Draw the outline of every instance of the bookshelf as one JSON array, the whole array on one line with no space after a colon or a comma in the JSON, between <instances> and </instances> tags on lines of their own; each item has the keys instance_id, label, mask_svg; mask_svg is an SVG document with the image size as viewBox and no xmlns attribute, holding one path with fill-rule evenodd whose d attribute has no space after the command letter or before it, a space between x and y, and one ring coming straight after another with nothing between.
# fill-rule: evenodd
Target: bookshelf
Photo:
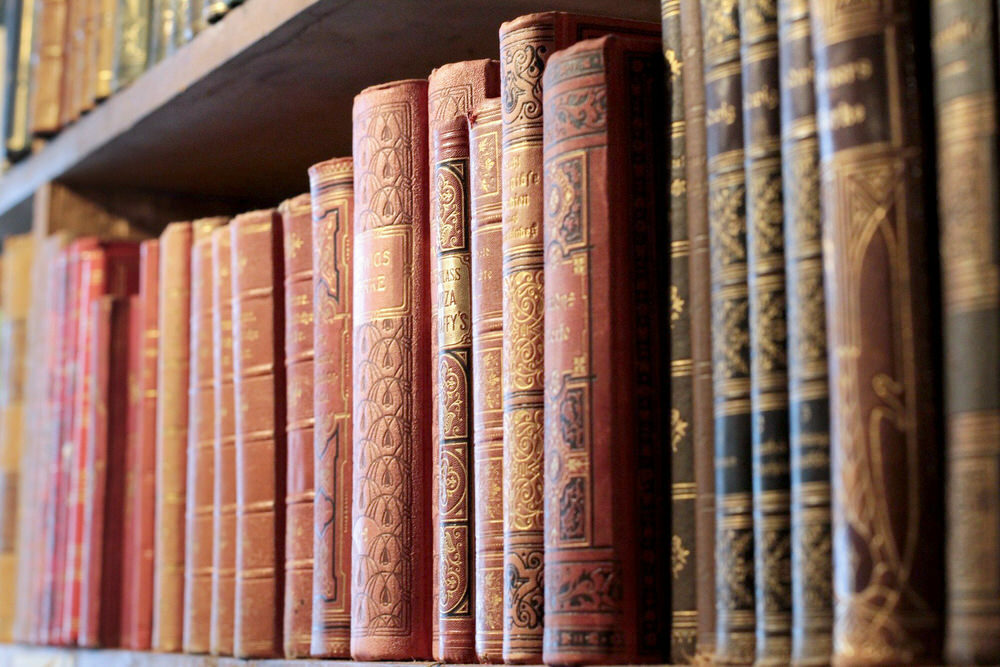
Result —
<instances>
[{"instance_id":1,"label":"bookshelf","mask_svg":"<svg viewBox=\"0 0 1000 667\"><path fill-rule=\"evenodd\" d=\"M352 96L368 85L411 77L426 77L435 66L458 60L497 56L499 23L522 14L551 8L659 21L659 3L654 0L438 0L429 3L411 0L249 0L180 49L66 129L30 157L14 165L0 180L0 236L26 230L32 217L27 201L46 183L56 181L103 207L118 205L124 212L155 194L170 193L178 216L237 212L253 206L270 205L307 189L306 168L319 160L350 152ZM160 216L149 222L157 227L170 219Z\"/></svg>"}]
</instances>

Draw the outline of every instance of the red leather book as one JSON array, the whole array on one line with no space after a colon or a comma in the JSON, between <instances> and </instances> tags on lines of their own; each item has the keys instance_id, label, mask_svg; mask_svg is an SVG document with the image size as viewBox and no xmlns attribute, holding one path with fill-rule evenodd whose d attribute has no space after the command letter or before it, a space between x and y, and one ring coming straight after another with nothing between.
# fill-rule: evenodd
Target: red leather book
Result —
<instances>
[{"instance_id":1,"label":"red leather book","mask_svg":"<svg viewBox=\"0 0 1000 667\"><path fill-rule=\"evenodd\" d=\"M429 247L428 190L427 81L405 80L368 88L355 97L353 115L356 208L354 218L356 280L354 284L354 478L352 576L352 657L358 660L404 660L429 658L433 614L431 590L430 453L431 444Z\"/></svg>"},{"instance_id":2,"label":"red leather book","mask_svg":"<svg viewBox=\"0 0 1000 667\"><path fill-rule=\"evenodd\" d=\"M212 231L226 222L226 218L207 218L193 222L193 240L191 252L191 284L189 356L187 457L185 519L184 597L182 641L183 650L188 653L208 653L210 641L212 551L213 546L214 460L214 385L212 309Z\"/></svg>"},{"instance_id":3,"label":"red leather book","mask_svg":"<svg viewBox=\"0 0 1000 667\"><path fill-rule=\"evenodd\" d=\"M542 77L547 59L554 53L581 40L613 32L661 36L660 25L552 12L522 16L500 27L501 75L504 82L502 181L506 186L503 208L504 306L504 370L502 374L504 401L505 572L504 611L504 661L534 664L541 660L543 623L544 553L542 479L543 475L544 345L543 260L542 119L543 90Z\"/></svg>"},{"instance_id":4,"label":"red leather book","mask_svg":"<svg viewBox=\"0 0 1000 667\"><path fill-rule=\"evenodd\" d=\"M168 224L159 240L160 268L158 313L159 333L157 362L155 536L152 649L167 652L180 650L182 644L184 545L184 516L188 414L187 391L188 387L190 300L190 263L192 239L192 225L188 221Z\"/></svg>"},{"instance_id":5,"label":"red leather book","mask_svg":"<svg viewBox=\"0 0 1000 667\"><path fill-rule=\"evenodd\" d=\"M279 208L282 218L284 262L285 350L287 423L287 455L284 605L283 636L285 658L307 657L310 653L312 618L314 466L313 359L312 211L309 193L284 201Z\"/></svg>"},{"instance_id":6,"label":"red leather book","mask_svg":"<svg viewBox=\"0 0 1000 667\"><path fill-rule=\"evenodd\" d=\"M659 559L670 551L670 494L662 492L669 478L667 438L669 409L668 310L661 297L669 283L667 211L663 129L667 124L662 47L659 39L613 35L579 43L550 57L544 76L545 298L545 616L543 655L546 665L663 662L669 654L671 603L668 593L671 571Z\"/></svg>"},{"instance_id":7,"label":"red leather book","mask_svg":"<svg viewBox=\"0 0 1000 667\"><path fill-rule=\"evenodd\" d=\"M353 219L354 201L352 158L335 158L312 166L309 171L313 222L314 346L314 466L315 500L313 509L314 555L311 653L315 656L350 658L351 574L351 506L353 483L352 374Z\"/></svg>"},{"instance_id":8,"label":"red leather book","mask_svg":"<svg viewBox=\"0 0 1000 667\"><path fill-rule=\"evenodd\" d=\"M502 187L500 177L501 145L501 109L498 97L482 101L470 115L469 145L470 159L472 330L472 399L474 454L473 487L475 532L474 536L475 552L474 579L476 652L480 661L486 663L502 663L503 611L503 401L501 381L503 315L502 308Z\"/></svg>"},{"instance_id":9,"label":"red leather book","mask_svg":"<svg viewBox=\"0 0 1000 667\"><path fill-rule=\"evenodd\" d=\"M138 315L140 326L138 349L134 354L140 357L137 377L130 381L130 391L136 390L135 441L129 446L135 457L129 467L133 474L134 488L133 500L128 506L131 510L131 521L126 520L124 596L122 616L122 647L138 650L148 650L151 645L154 571L154 528L155 522L157 375L159 333L158 322L159 288L159 240L153 239L140 243L140 274Z\"/></svg>"},{"instance_id":10,"label":"red leather book","mask_svg":"<svg viewBox=\"0 0 1000 667\"><path fill-rule=\"evenodd\" d=\"M231 251L231 233L229 228L218 228L212 232L213 365L215 413L214 426L214 447L213 521L210 638L210 652L214 655L231 655L233 648L233 631L236 531L236 469L233 370Z\"/></svg>"},{"instance_id":11,"label":"red leather book","mask_svg":"<svg viewBox=\"0 0 1000 667\"><path fill-rule=\"evenodd\" d=\"M282 650L283 586L286 468L283 258L281 216L273 209L242 214L231 221L232 266L234 390L236 449L236 534L234 628L234 656L243 658L280 656Z\"/></svg>"},{"instance_id":12,"label":"red leather book","mask_svg":"<svg viewBox=\"0 0 1000 667\"><path fill-rule=\"evenodd\" d=\"M468 199L468 153L467 126L458 127L453 124L486 98L499 96L499 63L490 59L447 64L432 71L428 81L429 154L431 173L431 258L432 453L433 597L437 619L432 628L432 651L436 660L468 663L475 659L474 640L475 621L472 602L472 507L470 496L472 437L471 410L471 302L469 278ZM442 154L437 130L449 127ZM449 485L441 486L445 475L454 475ZM449 237L440 239L439 229Z\"/></svg>"},{"instance_id":13,"label":"red leather book","mask_svg":"<svg viewBox=\"0 0 1000 667\"><path fill-rule=\"evenodd\" d=\"M140 531L139 518L139 497L142 472L139 466L140 462L142 394L141 390L144 330L141 285L143 270L143 254L140 247L140 295L130 297L129 304L127 392L128 400L126 420L126 432L127 436L124 465L124 480L125 488L123 504L121 595L120 645L124 648L132 648L136 642L133 620L137 612L136 583L141 553L137 546L137 537Z\"/></svg>"}]
</instances>

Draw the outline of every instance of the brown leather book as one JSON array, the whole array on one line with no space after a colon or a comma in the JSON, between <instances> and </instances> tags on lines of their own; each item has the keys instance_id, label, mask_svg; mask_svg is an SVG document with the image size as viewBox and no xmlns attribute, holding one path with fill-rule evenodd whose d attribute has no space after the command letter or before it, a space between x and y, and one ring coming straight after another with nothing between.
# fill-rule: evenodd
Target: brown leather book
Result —
<instances>
[{"instance_id":1,"label":"brown leather book","mask_svg":"<svg viewBox=\"0 0 1000 667\"><path fill-rule=\"evenodd\" d=\"M128 352L127 386L128 398L126 422L126 444L124 466L124 478L125 490L123 499L121 584L120 607L120 645L124 648L137 644L134 620L138 610L137 587L139 567L142 556L139 540L142 529L140 523L140 487L143 475L140 467L142 460L140 449L141 443L141 415L143 404L141 388L145 332L143 318L143 301L140 295L129 297ZM140 249L140 285L143 273L142 254Z\"/></svg>"},{"instance_id":2,"label":"brown leather book","mask_svg":"<svg viewBox=\"0 0 1000 667\"><path fill-rule=\"evenodd\" d=\"M819 201L819 161L816 131L814 72L809 6L807 2L791 1L778 4L781 81L781 117L788 345L791 524L792 661L798 665L829 664L833 621L830 486L829 393L822 246Z\"/></svg>"},{"instance_id":3,"label":"brown leather book","mask_svg":"<svg viewBox=\"0 0 1000 667\"><path fill-rule=\"evenodd\" d=\"M236 469L232 318L231 231L227 226L212 231L213 366L215 414L214 423L214 448L213 520L210 637L210 652L214 655L232 655L235 581L236 525Z\"/></svg>"},{"instance_id":4,"label":"brown leather book","mask_svg":"<svg viewBox=\"0 0 1000 667\"><path fill-rule=\"evenodd\" d=\"M697 623L697 655L700 660L711 661L715 645L715 493L713 397L711 348L711 319L709 233L707 188L705 97L701 24L701 6L699 0L681 0L681 38L683 70L682 82L685 107L685 168L688 235L690 244L689 267L689 300L692 370L692 419L690 425L693 454L695 490L695 547L692 554L707 554L702 558L695 558Z\"/></svg>"},{"instance_id":5,"label":"brown leather book","mask_svg":"<svg viewBox=\"0 0 1000 667\"><path fill-rule=\"evenodd\" d=\"M945 359L947 550L947 658L952 664L1000 663L1000 415L1000 260L996 247L1000 210L994 194L1000 189L1000 166L997 154L997 4L989 0L937 0L932 3L935 98L938 128L938 182L942 259Z\"/></svg>"},{"instance_id":6,"label":"brown leather book","mask_svg":"<svg viewBox=\"0 0 1000 667\"><path fill-rule=\"evenodd\" d=\"M188 395L190 336L190 310L192 225L188 221L168 224L159 240L160 266L158 317L159 338L157 375L156 442L155 569L154 575L152 649L165 652L181 651L182 646L183 612L186 463L188 423Z\"/></svg>"},{"instance_id":7,"label":"brown leather book","mask_svg":"<svg viewBox=\"0 0 1000 667\"><path fill-rule=\"evenodd\" d=\"M923 2L903 6L811 4L821 173L821 203L829 337L833 496L834 664L940 663L943 636L944 580L944 543L939 349L940 324L935 204L930 176L934 173L932 119L929 7Z\"/></svg>"},{"instance_id":8,"label":"brown leather book","mask_svg":"<svg viewBox=\"0 0 1000 667\"><path fill-rule=\"evenodd\" d=\"M545 622L543 657L546 664L566 665L664 662L670 650L670 570L657 562L669 547L670 496L660 491L671 457L665 446L670 401L668 367L669 306L660 299L670 279L664 259L669 251L669 233L662 224L670 208L662 187L666 179L664 133L669 111L663 84L665 77L661 38L612 35L581 42L551 56L544 73L545 289L546 318L545 391Z\"/></svg>"},{"instance_id":9,"label":"brown leather book","mask_svg":"<svg viewBox=\"0 0 1000 667\"><path fill-rule=\"evenodd\" d=\"M314 553L311 654L315 656L350 658L351 582L351 512L353 476L352 377L353 220L354 210L352 158L336 158L313 165L309 171L312 212L314 315L314 466L315 500L313 509Z\"/></svg>"},{"instance_id":10,"label":"brown leather book","mask_svg":"<svg viewBox=\"0 0 1000 667\"><path fill-rule=\"evenodd\" d=\"M0 642L10 642L13 638L15 608L20 602L18 596L19 554L23 553L17 541L26 537L26 531L19 536L19 514L31 510L19 500L22 493L19 487L29 479L21 474L21 463L25 453L25 398L26 372L30 369L33 374L38 372L26 359L28 341L27 334L29 310L33 299L32 266L35 255L35 242L30 234L5 237L0 287L0 302L4 308L0 328Z\"/></svg>"},{"instance_id":11,"label":"brown leather book","mask_svg":"<svg viewBox=\"0 0 1000 667\"><path fill-rule=\"evenodd\" d=\"M85 0L85 13L83 21L83 28L84 40L81 46L83 55L79 67L80 82L77 87L77 93L76 106L78 110L78 117L94 108L97 88L98 61L100 45L101 16L103 9L103 4L110 0Z\"/></svg>"},{"instance_id":12,"label":"brown leather book","mask_svg":"<svg viewBox=\"0 0 1000 667\"><path fill-rule=\"evenodd\" d=\"M67 11L68 0L39 0L36 44L33 49L35 53L34 84L31 88L31 121L32 130L36 135L49 136L58 132L61 127L60 122L62 95L63 64L67 33Z\"/></svg>"},{"instance_id":13,"label":"brown leather book","mask_svg":"<svg viewBox=\"0 0 1000 667\"><path fill-rule=\"evenodd\" d=\"M133 476L134 491L133 502L129 504L132 520L126 524L124 595L122 615L122 647L146 651L151 647L154 576L154 537L156 490L156 453L157 371L159 352L159 324L158 319L160 267L159 239L151 239L140 243L139 298L138 312L141 323L138 377L130 381L130 391L137 392L136 441L129 446L135 456L129 468Z\"/></svg>"},{"instance_id":14,"label":"brown leather book","mask_svg":"<svg viewBox=\"0 0 1000 667\"><path fill-rule=\"evenodd\" d=\"M613 32L661 36L660 25L606 18L552 12L522 16L500 27L501 76L504 83L502 177L505 186L503 219L504 331L503 374L505 440L504 457L505 536L504 661L514 663L535 663L540 660L542 647L544 574L543 567L544 536L542 491L544 383L543 221L542 160L542 77L546 61L555 52L582 40Z\"/></svg>"},{"instance_id":15,"label":"brown leather book","mask_svg":"<svg viewBox=\"0 0 1000 667\"><path fill-rule=\"evenodd\" d=\"M696 654L697 637L696 574L697 553L695 541L696 494L692 423L693 419L690 288L690 244L687 215L686 130L683 81L687 71L683 64L680 0L664 0L661 4L664 55L668 79L670 137L668 177L670 194L669 213L670 235L670 369L671 510L671 640L670 661L675 664L688 664Z\"/></svg>"},{"instance_id":16,"label":"brown leather book","mask_svg":"<svg viewBox=\"0 0 1000 667\"><path fill-rule=\"evenodd\" d=\"M473 452L474 546L475 550L474 581L476 652L481 663L502 663L503 616L503 397L501 384L503 315L502 308L502 186L500 176L501 148L501 110L499 98L490 98L479 104L469 115L471 275L472 285L472 368Z\"/></svg>"},{"instance_id":17,"label":"brown leather book","mask_svg":"<svg viewBox=\"0 0 1000 667\"><path fill-rule=\"evenodd\" d=\"M90 0L66 0L65 39L63 46L63 61L61 71L59 117L59 128L69 125L79 117L79 89L85 86L83 60L85 55L84 42L85 37L84 26L87 5Z\"/></svg>"},{"instance_id":18,"label":"brown leather book","mask_svg":"<svg viewBox=\"0 0 1000 667\"><path fill-rule=\"evenodd\" d=\"M283 638L285 658L305 657L310 655L312 619L314 484L314 407L313 389L314 371L313 331L312 210L310 197L308 193L284 201L279 208L282 220L284 258L285 350L287 419L286 425L287 453L285 559Z\"/></svg>"},{"instance_id":19,"label":"brown leather book","mask_svg":"<svg viewBox=\"0 0 1000 667\"><path fill-rule=\"evenodd\" d=\"M185 548L184 563L184 596L182 646L185 653L205 653L209 652L210 636L214 492L214 431L213 297L212 231L226 223L226 218L209 218L192 222L193 238L190 263L190 312L187 451L186 456Z\"/></svg>"},{"instance_id":20,"label":"brown leather book","mask_svg":"<svg viewBox=\"0 0 1000 667\"><path fill-rule=\"evenodd\" d=\"M453 120L463 117L483 99L499 96L499 63L490 59L447 64L434 70L428 80L428 107L430 139L432 255L431 266L432 442L432 509L434 565L434 607L439 617L432 627L432 651L436 660L469 663L475 656L471 579L472 519L469 492L472 443L471 418L462 419L445 409L447 403L454 414L458 398L465 413L471 408L471 330L471 305L467 269L468 250L467 217L468 148L467 129L453 127ZM455 137L459 133L465 136L465 158L456 152L443 159L438 153L438 129L447 126ZM439 237L441 215L458 216L456 237L446 241ZM465 270L464 279L452 271L452 280L443 280L441 272L443 268ZM456 475L450 487L442 488L445 474ZM444 326L461 326L450 338ZM448 364L451 384L440 374ZM457 325L455 318L465 314L465 323ZM465 344L458 339L468 333ZM454 226L446 226L445 231L450 233ZM459 244L453 248L440 243Z\"/></svg>"},{"instance_id":21,"label":"brown leather book","mask_svg":"<svg viewBox=\"0 0 1000 667\"><path fill-rule=\"evenodd\" d=\"M283 258L281 217L275 209L244 213L231 221L231 254L235 429L236 439L236 536L233 655L239 658L280 656L282 649L286 468L286 423Z\"/></svg>"},{"instance_id":22,"label":"brown leather book","mask_svg":"<svg viewBox=\"0 0 1000 667\"><path fill-rule=\"evenodd\" d=\"M431 626L435 618L431 593L432 549L430 508L431 498L430 332L427 92L427 80L405 80L367 88L355 97L353 112L353 152L355 163L355 265L359 271L354 284L353 424L355 449L353 514L351 652L355 660L425 660L431 658Z\"/></svg>"}]
</instances>

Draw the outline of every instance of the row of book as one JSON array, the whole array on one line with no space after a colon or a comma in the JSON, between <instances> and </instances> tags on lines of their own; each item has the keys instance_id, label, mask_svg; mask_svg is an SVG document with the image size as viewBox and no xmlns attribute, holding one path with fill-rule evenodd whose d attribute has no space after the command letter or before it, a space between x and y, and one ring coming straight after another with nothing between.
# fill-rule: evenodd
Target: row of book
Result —
<instances>
[{"instance_id":1,"label":"row of book","mask_svg":"<svg viewBox=\"0 0 1000 667\"><path fill-rule=\"evenodd\" d=\"M38 138L48 138L56 134L191 39L210 23L220 20L231 7L240 4L243 0L6 0L3 19L5 36L2 99L3 145L6 163L17 161L31 154Z\"/></svg>"}]
</instances>

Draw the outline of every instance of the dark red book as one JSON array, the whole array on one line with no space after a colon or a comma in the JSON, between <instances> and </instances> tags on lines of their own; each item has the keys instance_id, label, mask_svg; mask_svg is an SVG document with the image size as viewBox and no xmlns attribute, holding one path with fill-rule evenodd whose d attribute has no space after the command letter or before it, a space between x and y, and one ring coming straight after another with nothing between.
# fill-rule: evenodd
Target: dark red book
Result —
<instances>
[{"instance_id":1,"label":"dark red book","mask_svg":"<svg viewBox=\"0 0 1000 667\"><path fill-rule=\"evenodd\" d=\"M126 417L125 488L123 503L123 518L121 592L120 598L121 612L120 646L130 648L135 644L133 619L136 613L137 600L134 594L140 555L135 547L138 530L138 510L139 483L142 477L140 463L142 393L141 388L144 331L141 286L143 266L142 250L140 248L140 295L130 297L128 335L128 370L127 374L128 410Z\"/></svg>"}]
</instances>

